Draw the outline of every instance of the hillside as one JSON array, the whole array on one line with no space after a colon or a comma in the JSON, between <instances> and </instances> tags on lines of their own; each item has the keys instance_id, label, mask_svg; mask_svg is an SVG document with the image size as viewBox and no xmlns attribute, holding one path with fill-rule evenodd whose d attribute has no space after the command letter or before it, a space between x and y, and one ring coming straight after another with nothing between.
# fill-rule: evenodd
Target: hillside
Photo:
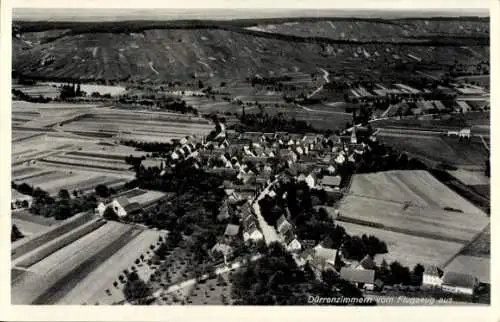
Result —
<instances>
[{"instance_id":1,"label":"hillside","mask_svg":"<svg viewBox=\"0 0 500 322\"><path fill-rule=\"evenodd\" d=\"M317 67L325 67L339 72L350 73L353 66L373 65L397 62L404 64L414 60L415 55L443 69L450 64L450 57L463 64L476 64L488 61L488 20L476 19L462 23L448 19L432 22L430 26L423 20L401 22L344 18L334 22L315 19L304 21L276 20L200 21L151 22L145 21L112 22L99 24L58 22L43 23L17 22L13 39L13 68L17 73L34 77L53 79L77 78L93 81L105 80L126 81L167 81L178 80L184 82L196 78L218 82L245 78L256 74L269 75L301 71L307 74L317 71ZM282 23L275 32L263 31L254 26L268 26L272 22ZM321 31L325 24L336 25L336 30L346 30L340 33ZM456 37L457 31L464 27L468 32L461 37ZM317 26L308 33L303 33L304 27L312 25ZM431 28L437 31L426 38L420 35L428 33Z\"/></svg>"}]
</instances>

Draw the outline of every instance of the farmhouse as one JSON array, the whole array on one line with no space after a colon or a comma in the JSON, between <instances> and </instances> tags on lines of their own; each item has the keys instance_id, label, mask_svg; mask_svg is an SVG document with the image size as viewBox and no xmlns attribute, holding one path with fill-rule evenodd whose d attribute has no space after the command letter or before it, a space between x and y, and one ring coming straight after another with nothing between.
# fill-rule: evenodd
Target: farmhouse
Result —
<instances>
[{"instance_id":1,"label":"farmhouse","mask_svg":"<svg viewBox=\"0 0 500 322\"><path fill-rule=\"evenodd\" d=\"M222 221L230 218L234 213L234 212L230 205L229 206L229 202L226 198L226 200L224 200L219 210L219 214L217 215L217 219L218 221Z\"/></svg>"},{"instance_id":2,"label":"farmhouse","mask_svg":"<svg viewBox=\"0 0 500 322\"><path fill-rule=\"evenodd\" d=\"M431 265L427 267L426 266L423 275L422 286L427 287L439 287L441 286L443 273L439 268L433 265Z\"/></svg>"},{"instance_id":3,"label":"farmhouse","mask_svg":"<svg viewBox=\"0 0 500 322\"><path fill-rule=\"evenodd\" d=\"M341 278L354 284L359 288L361 288L369 290L373 290L375 287L375 270L361 270L344 267L340 271Z\"/></svg>"},{"instance_id":4,"label":"farmhouse","mask_svg":"<svg viewBox=\"0 0 500 322\"><path fill-rule=\"evenodd\" d=\"M137 213L154 205L161 200L166 197L165 193L156 191L137 189L130 190L112 197L111 201L100 202L96 210L97 214L102 216L107 207L111 207L119 217L124 217L130 214Z\"/></svg>"},{"instance_id":5,"label":"farmhouse","mask_svg":"<svg viewBox=\"0 0 500 322\"><path fill-rule=\"evenodd\" d=\"M457 294L462 294L473 295L475 288L479 284L477 278L469 274L458 273L449 271L444 274L443 280L441 286L444 291Z\"/></svg>"},{"instance_id":6,"label":"farmhouse","mask_svg":"<svg viewBox=\"0 0 500 322\"><path fill-rule=\"evenodd\" d=\"M249 240L257 241L262 240L263 240L264 236L256 226L256 224L253 224L248 227L248 228L243 234L244 240L245 242Z\"/></svg>"},{"instance_id":7,"label":"farmhouse","mask_svg":"<svg viewBox=\"0 0 500 322\"><path fill-rule=\"evenodd\" d=\"M320 244L318 244L314 249L314 258L329 264L333 266L337 263L338 257L338 250L324 247Z\"/></svg>"}]
</instances>

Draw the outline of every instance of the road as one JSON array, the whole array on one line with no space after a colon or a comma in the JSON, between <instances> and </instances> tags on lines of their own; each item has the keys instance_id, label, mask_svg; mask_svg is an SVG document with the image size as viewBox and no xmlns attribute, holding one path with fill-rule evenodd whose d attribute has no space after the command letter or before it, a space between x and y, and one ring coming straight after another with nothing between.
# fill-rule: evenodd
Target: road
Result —
<instances>
[{"instance_id":1,"label":"road","mask_svg":"<svg viewBox=\"0 0 500 322\"><path fill-rule=\"evenodd\" d=\"M194 278L169 286L167 289L160 289L153 293L154 297L158 298L167 294L169 294L190 286L195 285L197 280ZM244 265L243 261L239 261L232 264L232 265L219 268L215 270L215 275L220 275L229 272L230 270L237 269ZM263 256L259 254L260 255L255 255L249 260L255 261L261 258ZM204 274L200 279L205 279L209 277L209 274Z\"/></svg>"},{"instance_id":2,"label":"road","mask_svg":"<svg viewBox=\"0 0 500 322\"><path fill-rule=\"evenodd\" d=\"M318 68L323 72L323 77L325 81L325 83L329 83L330 82L329 77L329 72L326 70L322 68ZM324 86L324 84L322 84L315 90L307 96L307 98L311 98L312 97L322 90Z\"/></svg>"},{"instance_id":3,"label":"road","mask_svg":"<svg viewBox=\"0 0 500 322\"><path fill-rule=\"evenodd\" d=\"M261 230L264 236L265 241L267 245L271 244L273 242L279 242L280 240L277 233L275 229L266 222L261 213L260 208L259 201L265 197L270 191L269 189L276 183L276 179L268 185L259 195L254 202L253 205L254 212L258 219Z\"/></svg>"}]
</instances>

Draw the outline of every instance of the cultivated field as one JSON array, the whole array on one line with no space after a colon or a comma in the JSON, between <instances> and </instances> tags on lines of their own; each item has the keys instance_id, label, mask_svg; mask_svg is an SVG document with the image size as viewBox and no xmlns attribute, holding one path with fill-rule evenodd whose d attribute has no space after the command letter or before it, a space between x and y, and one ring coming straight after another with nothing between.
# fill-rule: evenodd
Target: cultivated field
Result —
<instances>
[{"instance_id":1,"label":"cultivated field","mask_svg":"<svg viewBox=\"0 0 500 322\"><path fill-rule=\"evenodd\" d=\"M447 187L426 171L419 170L417 171L392 171L354 175L349 194L357 196L362 196L380 200L395 201L401 203L410 203L415 206L436 208L441 209L448 207L461 210L464 213L476 215L484 215L484 213L465 199Z\"/></svg>"},{"instance_id":2,"label":"cultivated field","mask_svg":"<svg viewBox=\"0 0 500 322\"><path fill-rule=\"evenodd\" d=\"M409 153L418 156L440 163L444 163L460 167L477 166L482 167L489 154L482 143L473 141L469 143L459 142L458 138L425 135L405 134L404 130L397 135L391 134L386 136L383 130L376 135L379 141L387 145Z\"/></svg>"},{"instance_id":3,"label":"cultivated field","mask_svg":"<svg viewBox=\"0 0 500 322\"><path fill-rule=\"evenodd\" d=\"M31 243L34 247L30 247L24 255L16 259L12 267L19 265L26 269L26 273L17 273L12 282L12 303L23 304L56 304L76 298L72 296L68 297L69 293L74 291L75 287L79 290L84 286L85 292L79 292L78 300L98 302L102 296L107 296L104 289L113 287L110 278L117 279L123 269L131 267L135 259L151 245L155 246L161 233L154 231L146 231L137 227L114 222L105 222L100 219L94 219L76 226L66 228L67 233L62 235L51 232L51 236L45 237L45 243ZM107 273L103 274L95 271L101 269ZM145 271L139 274L145 275L149 273ZM75 305L83 302L70 302ZM75 221L72 217L68 222ZM85 281L88 277L91 281ZM102 221L99 225L94 224Z\"/></svg>"},{"instance_id":4,"label":"cultivated field","mask_svg":"<svg viewBox=\"0 0 500 322\"><path fill-rule=\"evenodd\" d=\"M354 235L373 235L387 243L388 254L380 254L375 257L375 261L380 264L384 258L389 264L393 261L399 261L401 264L412 267L419 263L433 265L442 265L450 258L457 254L464 245L460 243L450 242L428 238L419 237L367 226L343 222L338 223L345 228L348 233Z\"/></svg>"},{"instance_id":5,"label":"cultivated field","mask_svg":"<svg viewBox=\"0 0 500 322\"><path fill-rule=\"evenodd\" d=\"M458 170L454 170L452 171L448 171L448 173L461 182L466 185L488 185L490 182L490 178L486 176L485 176L484 172L476 171Z\"/></svg>"},{"instance_id":6,"label":"cultivated field","mask_svg":"<svg viewBox=\"0 0 500 322\"><path fill-rule=\"evenodd\" d=\"M454 242L465 243L474 238L487 224L489 220L486 215L455 212L436 208L431 208L415 206L408 206L403 203L379 200L369 198L354 196L348 196L342 202L340 210L341 221L351 221L357 223L412 235L425 237Z\"/></svg>"},{"instance_id":7,"label":"cultivated field","mask_svg":"<svg viewBox=\"0 0 500 322\"><path fill-rule=\"evenodd\" d=\"M440 182L426 171L390 171L374 173L354 175L348 194L341 202L338 221L349 233L374 235L387 243L389 252L378 257L391 261L395 260L413 265L417 263L443 265L464 247L476 238L489 224L489 219L486 214Z\"/></svg>"},{"instance_id":8,"label":"cultivated field","mask_svg":"<svg viewBox=\"0 0 500 322\"><path fill-rule=\"evenodd\" d=\"M113 282L119 282L118 276L126 269L131 272L133 267L136 269L139 277L145 281L149 280L149 276L153 273L153 269L144 263L152 256L145 253L150 250L151 245L157 246L159 236L166 237L158 231L152 231L144 230L132 239L124 246L111 256L105 259L98 267L82 280L59 301L58 304L74 304L78 305L86 303L93 304L97 302L100 304L112 304L124 300L123 289L123 284L119 283L118 287L113 287ZM139 264L134 263L139 257L141 253L145 255L145 259ZM111 293L106 293L107 288Z\"/></svg>"},{"instance_id":9,"label":"cultivated field","mask_svg":"<svg viewBox=\"0 0 500 322\"><path fill-rule=\"evenodd\" d=\"M197 135L201 136L206 135L213 129L213 125L208 121L198 117L193 116L168 113L137 112L122 110L112 110L101 113L87 114L86 116L62 126L60 129L75 134L86 137L147 141L167 142L173 139L179 139L188 135Z\"/></svg>"}]
</instances>

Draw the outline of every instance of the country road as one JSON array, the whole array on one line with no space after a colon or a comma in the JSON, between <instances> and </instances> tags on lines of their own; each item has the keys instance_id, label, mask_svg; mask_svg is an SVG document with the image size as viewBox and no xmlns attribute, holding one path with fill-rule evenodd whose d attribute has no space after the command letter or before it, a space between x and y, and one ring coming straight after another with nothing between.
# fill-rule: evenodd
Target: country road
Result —
<instances>
[{"instance_id":1,"label":"country road","mask_svg":"<svg viewBox=\"0 0 500 322\"><path fill-rule=\"evenodd\" d=\"M325 83L329 83L330 82L329 77L329 72L326 70L322 68L317 68L320 69L323 73L323 77L325 81ZM307 98L311 98L312 97L322 90L324 86L324 84L323 84L320 86L315 90L307 96Z\"/></svg>"}]
</instances>

